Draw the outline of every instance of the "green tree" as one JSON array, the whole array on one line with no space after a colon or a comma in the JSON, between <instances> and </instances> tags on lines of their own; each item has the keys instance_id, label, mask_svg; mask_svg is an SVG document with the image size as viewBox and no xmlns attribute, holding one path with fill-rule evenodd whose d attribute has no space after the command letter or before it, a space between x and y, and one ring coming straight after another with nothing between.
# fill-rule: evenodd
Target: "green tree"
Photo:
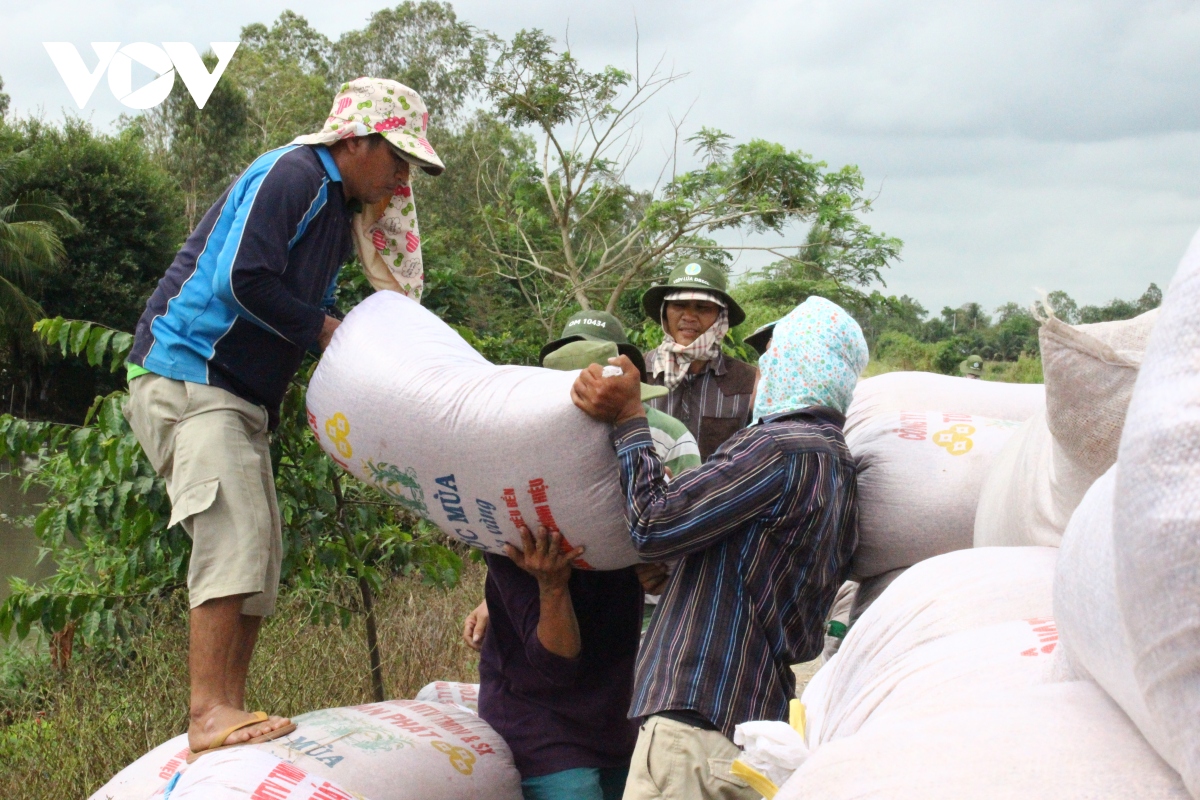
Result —
<instances>
[{"instance_id":1,"label":"green tree","mask_svg":"<svg viewBox=\"0 0 1200 800\"><path fill-rule=\"evenodd\" d=\"M171 93L162 104L126 123L131 135L144 134L146 144L153 158L175 178L184 200L183 214L188 232L194 229L203 215L240 171L257 153L251 154L255 139L251 133L248 94L227 71L215 87L203 110L197 107L181 78L177 74ZM217 63L216 55L209 51L201 57L210 71Z\"/></svg>"},{"instance_id":2,"label":"green tree","mask_svg":"<svg viewBox=\"0 0 1200 800\"><path fill-rule=\"evenodd\" d=\"M132 331L147 299L173 258L186 233L180 216L181 198L169 175L151 160L137 131L128 130L114 137L98 133L82 120L69 120L60 128L29 119L11 129L0 147L23 154L11 162L8 184L14 194L59 198L61 205L79 224L60 229L65 259L59 268L40 271L28 294L47 314L94 320L111 327ZM27 389L30 413L79 423L96 394L106 394L121 385L118 379L96 373L72 358L52 358L44 364L38 351L22 340L7 340L8 385L0 384L6 400L15 395L17 409L23 408ZM22 319L20 332L28 338L32 322L41 313ZM61 218L61 211L45 212Z\"/></svg>"},{"instance_id":3,"label":"green tree","mask_svg":"<svg viewBox=\"0 0 1200 800\"><path fill-rule=\"evenodd\" d=\"M862 177L854 166L832 171L806 154L758 139L734 146L726 133L705 128L687 140L706 161L702 168L680 173L676 151L664 166L661 180L649 190L636 191L625 182L639 113L647 102L680 77L657 70L629 72L610 66L594 73L585 69L567 49L557 50L552 38L537 30L519 32L510 43L494 40L496 54L487 77L487 93L502 118L537 135L537 152L520 154L485 153L480 156L480 201L487 215L490 253L498 273L517 286L548 334L564 311L571 307L616 309L625 293L656 279L675 260L702 256L726 263L729 250L761 249L815 271L810 276L858 286L880 278L880 270L898 255L900 241L873 233L858 217L872 205L862 194ZM782 234L798 223L817 224L825 259L805 258L813 242L764 247L721 247L709 237L723 229Z\"/></svg>"},{"instance_id":4,"label":"green tree","mask_svg":"<svg viewBox=\"0 0 1200 800\"><path fill-rule=\"evenodd\" d=\"M465 102L478 91L486 69L487 42L472 26L459 20L450 4L428 0L414 3L410 0L391 8L374 12L363 29L348 31L332 46L332 73L339 82L366 75L396 80L417 90L426 102L432 116L443 125L457 117Z\"/></svg>"},{"instance_id":5,"label":"green tree","mask_svg":"<svg viewBox=\"0 0 1200 800\"><path fill-rule=\"evenodd\" d=\"M1079 322L1085 324L1129 319L1158 307L1162 301L1162 292L1155 283L1151 283L1148 288L1136 301L1126 301L1118 298L1114 299L1104 306L1085 306L1079 309Z\"/></svg>"},{"instance_id":6,"label":"green tree","mask_svg":"<svg viewBox=\"0 0 1200 800\"><path fill-rule=\"evenodd\" d=\"M4 117L7 113L10 102L10 96L2 91L4 86L4 82L1 76L0 78L0 118Z\"/></svg>"}]
</instances>

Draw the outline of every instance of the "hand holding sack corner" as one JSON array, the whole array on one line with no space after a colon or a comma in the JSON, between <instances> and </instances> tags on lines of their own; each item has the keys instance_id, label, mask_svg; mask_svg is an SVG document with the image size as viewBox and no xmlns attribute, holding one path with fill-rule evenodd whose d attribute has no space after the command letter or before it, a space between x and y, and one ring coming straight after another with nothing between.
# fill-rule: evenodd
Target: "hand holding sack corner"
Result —
<instances>
[{"instance_id":1,"label":"hand holding sack corner","mask_svg":"<svg viewBox=\"0 0 1200 800\"><path fill-rule=\"evenodd\" d=\"M308 422L322 447L338 464L400 505L431 521L453 538L492 553L503 554L505 542L519 546L518 524L561 531L565 546L587 546L578 567L615 570L640 561L630 540L609 426L593 420L573 405L569 391L578 373L490 363L435 315L399 293L383 291L371 296L351 312L336 333L311 380L307 394Z\"/></svg>"}]
</instances>

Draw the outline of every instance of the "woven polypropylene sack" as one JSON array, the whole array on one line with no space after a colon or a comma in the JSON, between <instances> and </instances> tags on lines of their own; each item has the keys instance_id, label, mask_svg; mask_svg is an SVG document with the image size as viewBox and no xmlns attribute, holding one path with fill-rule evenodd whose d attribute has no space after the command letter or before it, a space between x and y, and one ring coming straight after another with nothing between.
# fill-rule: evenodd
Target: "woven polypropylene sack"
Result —
<instances>
[{"instance_id":1,"label":"woven polypropylene sack","mask_svg":"<svg viewBox=\"0 0 1200 800\"><path fill-rule=\"evenodd\" d=\"M322 776L313 774L286 760L261 751L252 746L241 746L205 755L181 771L176 784L159 790L149 800L167 797L171 800L372 800ZM406 796L416 800L423 795L414 793Z\"/></svg>"},{"instance_id":2,"label":"woven polypropylene sack","mask_svg":"<svg viewBox=\"0 0 1200 800\"><path fill-rule=\"evenodd\" d=\"M1094 481L1115 462L1126 413L1146 345L1158 315L1156 309L1129 320L1071 326L1051 317L1040 327L1039 336L1046 390L1046 419L1049 430L1079 468L1087 472Z\"/></svg>"},{"instance_id":3,"label":"woven polypropylene sack","mask_svg":"<svg viewBox=\"0 0 1200 800\"><path fill-rule=\"evenodd\" d=\"M1040 409L1015 432L993 462L981 488L974 524L973 541L975 547L1010 546L1059 546L1063 532L1074 510L1095 478L1091 471L1077 464L1049 430L1044 409Z\"/></svg>"},{"instance_id":4,"label":"woven polypropylene sack","mask_svg":"<svg viewBox=\"0 0 1200 800\"><path fill-rule=\"evenodd\" d=\"M90 800L145 800L162 787L179 771L184 768L190 752L186 734L181 734L156 747L123 769L91 796Z\"/></svg>"},{"instance_id":5,"label":"woven polypropylene sack","mask_svg":"<svg viewBox=\"0 0 1200 800\"><path fill-rule=\"evenodd\" d=\"M991 419L943 411L917 412L884 412L846 434L846 443L858 466L857 485L859 543L851 564L851 575L860 580L914 564L927 558L972 546L977 499L991 463L1018 425L1015 421Z\"/></svg>"},{"instance_id":6,"label":"woven polypropylene sack","mask_svg":"<svg viewBox=\"0 0 1200 800\"><path fill-rule=\"evenodd\" d=\"M1161 754L1173 747L1172 737L1157 727L1148 711L1134 673L1135 657L1118 604L1112 515L1117 470L1115 466L1094 483L1073 515L1063 537L1054 586L1054 612L1059 626L1064 658L1072 674L1093 680L1110 695Z\"/></svg>"},{"instance_id":7,"label":"woven polypropylene sack","mask_svg":"<svg viewBox=\"0 0 1200 800\"><path fill-rule=\"evenodd\" d=\"M1167 740L1159 753L1180 772L1193 795L1200 799L1200 234L1195 236L1165 296L1160 318L1148 345L1128 412L1119 453L1113 511L1114 555L1118 605L1134 656L1133 671L1150 718L1147 738Z\"/></svg>"},{"instance_id":8,"label":"woven polypropylene sack","mask_svg":"<svg viewBox=\"0 0 1200 800\"><path fill-rule=\"evenodd\" d=\"M610 426L593 420L573 405L569 391L577 374L531 367L492 365L446 324L417 303L397 293L382 290L356 307L339 327L310 382L307 396L308 420L323 449L339 464L395 502L434 522L451 537L500 555L505 542L520 544L515 521L560 530L570 544L587 546L580 566L614 570L639 561L629 536Z\"/></svg>"},{"instance_id":9,"label":"woven polypropylene sack","mask_svg":"<svg viewBox=\"0 0 1200 800\"><path fill-rule=\"evenodd\" d=\"M1022 662L1021 651L1051 643L1052 629L1052 584L1057 551L1050 548L986 548L954 552L921 562L901 574L852 626L836 656L811 681L802 698L809 708L808 745L815 749L823 743L852 734L909 674L928 670L928 658L909 655L934 645L933 661L944 660L966 646L938 652L936 643L949 637L1006 624L1016 625L1012 631L984 635L978 647L1006 654L1007 663ZM930 696L936 695L944 675L932 672ZM968 686L979 664L965 660Z\"/></svg>"},{"instance_id":10,"label":"woven polypropylene sack","mask_svg":"<svg viewBox=\"0 0 1200 800\"><path fill-rule=\"evenodd\" d=\"M501 800L521 800L520 778L506 743L487 723L474 714L452 705L414 700L397 700L351 707L326 709L293 717L298 729L284 738L253 746L290 761L310 773L324 776L375 800L456 800L485 797Z\"/></svg>"},{"instance_id":11,"label":"woven polypropylene sack","mask_svg":"<svg viewBox=\"0 0 1200 800\"><path fill-rule=\"evenodd\" d=\"M1003 420L1024 421L1044 402L1044 387L1040 384L1018 384L977 380L924 372L893 372L860 380L856 386L852 402L847 412L846 433L884 413L906 411L914 412L941 411Z\"/></svg>"},{"instance_id":12,"label":"woven polypropylene sack","mask_svg":"<svg viewBox=\"0 0 1200 800\"><path fill-rule=\"evenodd\" d=\"M1179 776L1159 758L1123 713L1101 689L1087 680L980 690L951 704L936 704L924 709L910 706L891 714L878 714L856 734L819 746L775 795L775 800L1038 800L1189 800Z\"/></svg>"}]
</instances>

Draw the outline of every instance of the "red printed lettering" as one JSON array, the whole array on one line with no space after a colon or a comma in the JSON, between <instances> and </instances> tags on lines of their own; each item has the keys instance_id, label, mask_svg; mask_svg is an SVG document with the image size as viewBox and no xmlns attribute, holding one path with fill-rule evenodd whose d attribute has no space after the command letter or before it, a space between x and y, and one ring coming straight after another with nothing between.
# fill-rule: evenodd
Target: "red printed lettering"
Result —
<instances>
[{"instance_id":1,"label":"red printed lettering","mask_svg":"<svg viewBox=\"0 0 1200 800\"><path fill-rule=\"evenodd\" d=\"M268 778L255 789L251 796L251 800L286 800L290 794L290 789L274 783Z\"/></svg>"},{"instance_id":2,"label":"red printed lettering","mask_svg":"<svg viewBox=\"0 0 1200 800\"><path fill-rule=\"evenodd\" d=\"M267 778L279 778L294 784L299 784L306 776L305 772L291 764L283 762L273 769Z\"/></svg>"},{"instance_id":3,"label":"red printed lettering","mask_svg":"<svg viewBox=\"0 0 1200 800\"><path fill-rule=\"evenodd\" d=\"M547 498L548 488L543 479L539 478L528 481L528 492L535 504L548 502Z\"/></svg>"},{"instance_id":4,"label":"red printed lettering","mask_svg":"<svg viewBox=\"0 0 1200 800\"><path fill-rule=\"evenodd\" d=\"M925 414L919 414L908 412L900 412L900 427L895 431L902 439L918 441L924 441L928 435L928 428Z\"/></svg>"},{"instance_id":5,"label":"red printed lettering","mask_svg":"<svg viewBox=\"0 0 1200 800\"><path fill-rule=\"evenodd\" d=\"M333 786L329 782L325 782L310 796L309 800L353 800L352 796L345 792Z\"/></svg>"},{"instance_id":6,"label":"red printed lettering","mask_svg":"<svg viewBox=\"0 0 1200 800\"><path fill-rule=\"evenodd\" d=\"M973 421L972 415L950 412L943 412L943 423L949 423L962 422L969 423Z\"/></svg>"}]
</instances>

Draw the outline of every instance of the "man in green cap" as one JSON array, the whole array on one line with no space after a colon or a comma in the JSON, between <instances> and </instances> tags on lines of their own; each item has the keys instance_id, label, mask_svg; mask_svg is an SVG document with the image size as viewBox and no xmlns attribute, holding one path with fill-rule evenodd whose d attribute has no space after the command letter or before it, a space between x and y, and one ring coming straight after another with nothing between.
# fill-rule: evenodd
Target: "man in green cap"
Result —
<instances>
[{"instance_id":1,"label":"man in green cap","mask_svg":"<svg viewBox=\"0 0 1200 800\"><path fill-rule=\"evenodd\" d=\"M646 354L646 371L649 382L667 387L667 396L649 401L649 405L682 421L697 440L702 458L707 459L728 438L749 423L757 374L755 367L724 355L721 344L729 328L744 321L745 313L727 291L727 278L720 268L708 262L692 261L676 267L670 274L665 284L651 287L643 297L643 312L663 326L663 344Z\"/></svg>"},{"instance_id":2,"label":"man in green cap","mask_svg":"<svg viewBox=\"0 0 1200 800\"><path fill-rule=\"evenodd\" d=\"M960 365L960 369L964 377L975 380L981 379L983 368L983 360L981 356L972 354Z\"/></svg>"}]
</instances>

